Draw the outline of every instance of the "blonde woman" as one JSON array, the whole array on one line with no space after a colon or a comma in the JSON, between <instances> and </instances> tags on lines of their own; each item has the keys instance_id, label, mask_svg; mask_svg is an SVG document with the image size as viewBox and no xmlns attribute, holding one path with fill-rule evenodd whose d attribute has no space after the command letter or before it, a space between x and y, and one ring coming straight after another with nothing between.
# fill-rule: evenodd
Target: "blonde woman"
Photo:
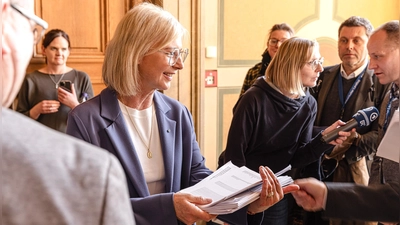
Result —
<instances>
[{"instance_id":1,"label":"blonde woman","mask_svg":"<svg viewBox=\"0 0 400 225\"><path fill-rule=\"evenodd\" d=\"M225 162L231 161L238 166L246 166L257 172L260 165L266 165L274 171L278 171L290 164L294 167L302 167L318 159L321 154L330 149L333 145L340 144L351 132L341 132L339 138L327 144L320 140L322 135L345 123L339 120L313 138L313 125L317 109L316 100L308 93L308 88L315 86L319 73L323 71L323 58L320 54L318 42L306 39L293 37L283 43L269 65L263 78L256 80L252 88L245 92L234 108L234 113L228 137L225 155ZM288 208L286 198L264 212L264 217L261 213L249 217L249 224L256 224L263 217L263 224L273 225L287 224Z\"/></svg>"}]
</instances>

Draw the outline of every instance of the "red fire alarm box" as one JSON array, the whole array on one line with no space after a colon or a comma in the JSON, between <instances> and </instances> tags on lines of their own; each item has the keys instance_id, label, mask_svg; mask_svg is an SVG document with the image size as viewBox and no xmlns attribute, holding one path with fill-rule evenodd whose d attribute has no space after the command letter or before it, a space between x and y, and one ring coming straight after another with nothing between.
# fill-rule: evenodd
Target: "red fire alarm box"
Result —
<instances>
[{"instance_id":1,"label":"red fire alarm box","mask_svg":"<svg viewBox=\"0 0 400 225\"><path fill-rule=\"evenodd\" d=\"M206 70L205 77L205 87L217 87L217 70Z\"/></svg>"}]
</instances>

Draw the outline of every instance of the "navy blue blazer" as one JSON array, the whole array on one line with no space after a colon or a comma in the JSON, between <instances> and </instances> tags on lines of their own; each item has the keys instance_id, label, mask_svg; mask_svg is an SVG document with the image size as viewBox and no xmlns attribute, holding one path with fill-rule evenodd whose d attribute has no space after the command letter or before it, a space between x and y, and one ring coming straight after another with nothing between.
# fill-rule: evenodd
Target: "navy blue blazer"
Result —
<instances>
[{"instance_id":1,"label":"navy blue blazer","mask_svg":"<svg viewBox=\"0 0 400 225\"><path fill-rule=\"evenodd\" d=\"M205 167L205 159L201 154L193 127L192 116L186 107L177 101L157 91L154 95L154 103L165 167L165 193L150 195L141 166L123 116L118 103L116 92L110 89L106 88L97 96L74 108L68 115L67 133L107 150L116 156L120 161L126 174L130 197L137 224L178 224L173 202L173 193L197 183L213 172ZM238 224L246 224L246 212L244 208L230 217Z\"/></svg>"}]
</instances>

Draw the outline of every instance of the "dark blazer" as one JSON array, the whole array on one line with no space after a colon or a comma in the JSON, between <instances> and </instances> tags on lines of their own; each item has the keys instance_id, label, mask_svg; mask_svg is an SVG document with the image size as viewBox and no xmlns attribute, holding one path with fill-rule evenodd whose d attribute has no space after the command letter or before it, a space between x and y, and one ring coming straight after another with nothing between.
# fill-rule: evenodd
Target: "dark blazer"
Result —
<instances>
[{"instance_id":1,"label":"dark blazer","mask_svg":"<svg viewBox=\"0 0 400 225\"><path fill-rule=\"evenodd\" d=\"M367 69L356 92L357 98L354 105L346 105L345 110L351 112L351 114L355 114L359 110L372 106L375 106L378 110L388 89L388 85L381 85L372 70ZM364 156L368 156L370 160L377 149L378 125L378 121L376 119L371 126L361 127L357 128L357 132L363 136L358 146L353 145L346 153L345 157L348 163L351 164L359 160ZM332 66L326 67L320 75L317 85L311 92L316 99L318 104L317 114L315 122L315 126L321 126L320 122L322 117L327 113L323 111L329 92L331 88L337 88L332 86L340 70L340 64Z\"/></svg>"},{"instance_id":2,"label":"dark blazer","mask_svg":"<svg viewBox=\"0 0 400 225\"><path fill-rule=\"evenodd\" d=\"M399 195L400 187L398 182L393 182L389 184L366 186L349 183L334 183L328 182L326 184L328 189L326 205L324 213L325 217L349 220L379 221L384 222L399 222L399 212L400 206Z\"/></svg>"},{"instance_id":3,"label":"dark blazer","mask_svg":"<svg viewBox=\"0 0 400 225\"><path fill-rule=\"evenodd\" d=\"M400 178L399 163L382 157L375 156L371 166L371 173L369 181L369 185L383 184L392 183L399 183ZM386 132L383 127L384 127L385 119L388 116L389 121L391 121L393 117L394 112L399 106L399 99L394 100L391 105L390 114L386 115L386 110L388 106L389 102L389 91L386 95L381 107L381 111L383 111L379 117L378 142L380 144ZM394 148L393 151L399 151L399 149Z\"/></svg>"},{"instance_id":4,"label":"dark blazer","mask_svg":"<svg viewBox=\"0 0 400 225\"><path fill-rule=\"evenodd\" d=\"M173 193L195 184L212 173L205 165L205 160L200 151L193 128L193 123L191 115L187 108L179 102L156 91L154 95L154 102L165 168L165 193L150 195L140 163L120 109L115 91L106 88L99 95L76 107L71 111L68 118L67 133L103 148L117 156L121 163L126 174L131 201L137 224L178 224L173 202ZM238 219L242 217L245 225L246 212L244 208L239 213Z\"/></svg>"}]
</instances>

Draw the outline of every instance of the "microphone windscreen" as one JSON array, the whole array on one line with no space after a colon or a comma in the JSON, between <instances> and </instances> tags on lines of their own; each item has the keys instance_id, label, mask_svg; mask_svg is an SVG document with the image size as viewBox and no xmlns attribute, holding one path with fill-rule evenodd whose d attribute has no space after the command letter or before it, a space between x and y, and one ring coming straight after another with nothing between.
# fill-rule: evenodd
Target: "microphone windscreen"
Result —
<instances>
[{"instance_id":1,"label":"microphone windscreen","mask_svg":"<svg viewBox=\"0 0 400 225\"><path fill-rule=\"evenodd\" d=\"M353 118L357 121L358 125L358 127L368 126L375 120L379 117L379 112L377 108L372 106L361 110L358 110L356 114L353 115Z\"/></svg>"}]
</instances>

